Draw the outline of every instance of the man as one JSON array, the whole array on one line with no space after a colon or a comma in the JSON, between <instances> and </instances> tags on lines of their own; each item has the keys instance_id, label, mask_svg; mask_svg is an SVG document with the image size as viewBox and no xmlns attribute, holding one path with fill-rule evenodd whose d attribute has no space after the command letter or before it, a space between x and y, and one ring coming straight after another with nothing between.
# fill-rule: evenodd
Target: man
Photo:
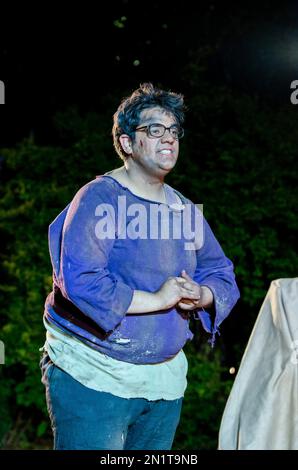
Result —
<instances>
[{"instance_id":1,"label":"man","mask_svg":"<svg viewBox=\"0 0 298 470\"><path fill-rule=\"evenodd\" d=\"M183 136L184 104L181 95L155 88L147 82L122 102L114 116L113 136L115 149L124 163L121 167L98 177L81 188L72 201L50 226L49 240L53 274L53 290L46 300L44 322L47 332L44 357L41 362L49 412L53 428L55 449L127 449L166 450L171 448L180 415L183 396L186 388L187 361L182 348L193 336L189 328L189 312L194 312L212 335L213 343L219 325L232 309L239 296L231 261L227 259L202 214L193 203L164 182L164 178L174 167L178 157L179 141ZM216 311L213 325L206 307Z\"/></svg>"}]
</instances>

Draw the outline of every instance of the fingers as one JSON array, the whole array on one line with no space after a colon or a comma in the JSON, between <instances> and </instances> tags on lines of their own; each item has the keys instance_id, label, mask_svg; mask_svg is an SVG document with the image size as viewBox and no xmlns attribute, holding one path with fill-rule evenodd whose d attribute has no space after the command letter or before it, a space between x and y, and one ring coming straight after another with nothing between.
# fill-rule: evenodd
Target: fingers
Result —
<instances>
[{"instance_id":1,"label":"fingers","mask_svg":"<svg viewBox=\"0 0 298 470\"><path fill-rule=\"evenodd\" d=\"M178 277L176 277L176 280L181 288L191 292L192 291L193 291L194 284L189 282L185 281L185 279Z\"/></svg>"},{"instance_id":2,"label":"fingers","mask_svg":"<svg viewBox=\"0 0 298 470\"><path fill-rule=\"evenodd\" d=\"M188 299L182 298L181 301L182 302L188 303L192 305L196 305L196 306L200 305L200 299Z\"/></svg>"},{"instance_id":3,"label":"fingers","mask_svg":"<svg viewBox=\"0 0 298 470\"><path fill-rule=\"evenodd\" d=\"M197 302L193 299L182 298L179 303L187 304L189 305L193 305Z\"/></svg>"},{"instance_id":4,"label":"fingers","mask_svg":"<svg viewBox=\"0 0 298 470\"><path fill-rule=\"evenodd\" d=\"M191 281L185 280L187 279L179 276L175 277L168 278L172 283L175 282L178 289L177 295L178 294L182 298L189 299L192 301L196 301L200 300L200 286L196 283L192 281L190 277L186 275L190 280Z\"/></svg>"},{"instance_id":5,"label":"fingers","mask_svg":"<svg viewBox=\"0 0 298 470\"><path fill-rule=\"evenodd\" d=\"M190 300L184 298L179 302L178 303L178 307L182 309L183 310L193 310L199 307L200 305L200 301Z\"/></svg>"},{"instance_id":6,"label":"fingers","mask_svg":"<svg viewBox=\"0 0 298 470\"><path fill-rule=\"evenodd\" d=\"M183 285L184 288L190 290L192 290L194 286L195 285L193 281L189 282L185 280L186 279L179 277L177 277L175 278L177 282L181 285Z\"/></svg>"},{"instance_id":7,"label":"fingers","mask_svg":"<svg viewBox=\"0 0 298 470\"><path fill-rule=\"evenodd\" d=\"M181 276L183 276L183 278L189 281L193 282L193 279L187 274L185 270L182 270Z\"/></svg>"},{"instance_id":8,"label":"fingers","mask_svg":"<svg viewBox=\"0 0 298 470\"><path fill-rule=\"evenodd\" d=\"M183 310L188 310L189 312L190 308L190 305L186 303L182 302L179 302L178 304L179 308Z\"/></svg>"},{"instance_id":9,"label":"fingers","mask_svg":"<svg viewBox=\"0 0 298 470\"><path fill-rule=\"evenodd\" d=\"M196 293L192 291L185 289L183 288L184 287L180 288L180 294L182 298L188 299L192 299L199 300L200 298L200 296Z\"/></svg>"},{"instance_id":10,"label":"fingers","mask_svg":"<svg viewBox=\"0 0 298 470\"><path fill-rule=\"evenodd\" d=\"M186 298L199 300L200 298L200 290L198 290L198 287L193 281L189 282L185 280L186 279L179 277L175 277L176 281L178 284L180 292L181 297L185 297Z\"/></svg>"},{"instance_id":11,"label":"fingers","mask_svg":"<svg viewBox=\"0 0 298 470\"><path fill-rule=\"evenodd\" d=\"M182 270L181 274L183 277L185 283L184 286L189 289L192 289L193 287L198 285L186 272L185 270Z\"/></svg>"},{"instance_id":12,"label":"fingers","mask_svg":"<svg viewBox=\"0 0 298 470\"><path fill-rule=\"evenodd\" d=\"M194 284L189 282L185 281L183 287L189 290L192 290L194 286Z\"/></svg>"},{"instance_id":13,"label":"fingers","mask_svg":"<svg viewBox=\"0 0 298 470\"><path fill-rule=\"evenodd\" d=\"M201 290L200 285L193 280L186 272L185 270L182 270L181 274L185 280L183 287L189 290L190 291L195 292L193 291L197 292L197 298L200 299L201 295Z\"/></svg>"}]
</instances>

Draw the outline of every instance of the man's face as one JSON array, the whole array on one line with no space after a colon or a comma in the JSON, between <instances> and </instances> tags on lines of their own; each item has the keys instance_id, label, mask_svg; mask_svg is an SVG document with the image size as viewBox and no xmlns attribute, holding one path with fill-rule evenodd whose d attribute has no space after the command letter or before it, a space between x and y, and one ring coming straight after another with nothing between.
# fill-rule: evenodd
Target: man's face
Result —
<instances>
[{"instance_id":1,"label":"man's face","mask_svg":"<svg viewBox=\"0 0 298 470\"><path fill-rule=\"evenodd\" d=\"M135 136L135 140L132 144L132 152L131 156L135 162L150 174L155 175L164 176L174 168L178 157L179 149L179 141L167 129L162 137L153 137L148 135L146 131L136 131ZM154 108L147 109L141 112L138 128L152 124L163 124L166 128L176 124L175 117L171 114L167 114L160 108L156 107Z\"/></svg>"}]
</instances>

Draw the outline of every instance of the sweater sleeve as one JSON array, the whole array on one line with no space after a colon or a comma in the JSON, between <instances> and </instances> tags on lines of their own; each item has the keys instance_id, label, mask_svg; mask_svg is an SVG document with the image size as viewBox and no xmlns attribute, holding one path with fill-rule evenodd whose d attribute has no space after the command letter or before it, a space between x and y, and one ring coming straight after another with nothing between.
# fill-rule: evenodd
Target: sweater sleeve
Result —
<instances>
[{"instance_id":1,"label":"sweater sleeve","mask_svg":"<svg viewBox=\"0 0 298 470\"><path fill-rule=\"evenodd\" d=\"M207 221L203 217L203 226L204 234L202 247L197 252L197 267L194 276L194 280L200 284L206 286L212 291L214 298L214 303L213 307L215 311L215 318L212 325L211 314L204 309L196 311L195 318L200 319L205 330L212 334L211 342L212 346L214 345L216 333L219 333L219 326L222 322L229 314L236 303L240 295L235 279L233 263L225 255L219 243L215 237Z\"/></svg>"},{"instance_id":2,"label":"sweater sleeve","mask_svg":"<svg viewBox=\"0 0 298 470\"><path fill-rule=\"evenodd\" d=\"M117 208L115 203L116 197L111 194L112 189L106 184L95 182L84 186L77 194L70 205L65 221L62 235L60 283L64 295L85 314L98 324L104 331L111 331L122 321L132 300L133 290L130 286L119 279L115 273L109 271L108 266L109 254L113 247L115 241Z\"/></svg>"}]
</instances>

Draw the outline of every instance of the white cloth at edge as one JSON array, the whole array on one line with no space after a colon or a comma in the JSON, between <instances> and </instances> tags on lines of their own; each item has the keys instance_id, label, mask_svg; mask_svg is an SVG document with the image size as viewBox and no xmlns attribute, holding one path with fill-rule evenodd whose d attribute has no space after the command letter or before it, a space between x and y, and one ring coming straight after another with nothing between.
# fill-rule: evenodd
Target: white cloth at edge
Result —
<instances>
[{"instance_id":1,"label":"white cloth at edge","mask_svg":"<svg viewBox=\"0 0 298 470\"><path fill-rule=\"evenodd\" d=\"M246 348L234 383L223 414L219 434L219 450L298 450L298 278L279 279L272 282L261 308Z\"/></svg>"},{"instance_id":2,"label":"white cloth at edge","mask_svg":"<svg viewBox=\"0 0 298 470\"><path fill-rule=\"evenodd\" d=\"M95 390L112 394L124 398L144 398L148 400L176 400L183 397L187 384L186 374L187 376L188 363L183 349L172 359L159 364L134 364L116 360L89 347L82 342L50 324L44 318L44 323L47 330L47 338L44 348L48 353L52 361L59 367L85 386Z\"/></svg>"}]
</instances>

